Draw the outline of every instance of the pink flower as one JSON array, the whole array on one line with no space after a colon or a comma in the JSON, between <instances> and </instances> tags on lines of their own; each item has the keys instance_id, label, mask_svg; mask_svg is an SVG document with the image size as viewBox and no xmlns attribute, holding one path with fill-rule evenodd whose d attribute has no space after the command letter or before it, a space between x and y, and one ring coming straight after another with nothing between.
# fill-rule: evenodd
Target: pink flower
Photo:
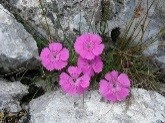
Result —
<instances>
[{"instance_id":1,"label":"pink flower","mask_svg":"<svg viewBox=\"0 0 165 123\"><path fill-rule=\"evenodd\" d=\"M87 33L89 34L83 34L77 38L75 43L74 46L76 53L78 53L81 57L86 59L91 60L95 58L95 56L99 56L102 53L104 48L104 44L101 43L102 41L101 37L99 35L95 34Z\"/></svg>"},{"instance_id":2,"label":"pink flower","mask_svg":"<svg viewBox=\"0 0 165 123\"><path fill-rule=\"evenodd\" d=\"M94 73L100 73L102 71L103 67L103 63L101 59L102 58L98 56L96 57L92 60L82 59L84 58L80 57L78 59L78 63L77 63L79 67L80 69L81 67L81 69L84 74L88 74L90 76L94 76Z\"/></svg>"},{"instance_id":3,"label":"pink flower","mask_svg":"<svg viewBox=\"0 0 165 123\"><path fill-rule=\"evenodd\" d=\"M68 69L68 73L70 74L68 74L64 72L62 72L60 76L60 80L59 82L61 87L64 92L70 94L70 95L83 94L88 88L90 84L90 77L87 75L82 74L82 72L80 68L71 66Z\"/></svg>"},{"instance_id":4,"label":"pink flower","mask_svg":"<svg viewBox=\"0 0 165 123\"><path fill-rule=\"evenodd\" d=\"M69 53L68 49L64 48L63 48L61 43L50 43L48 48L44 48L41 52L40 56L42 64L46 69L50 71L55 70L59 70L63 68L67 65L67 61L69 57Z\"/></svg>"},{"instance_id":5,"label":"pink flower","mask_svg":"<svg viewBox=\"0 0 165 123\"><path fill-rule=\"evenodd\" d=\"M101 80L99 84L100 88L99 86L99 91L102 96L106 99L113 102L121 101L125 99L129 94L130 90L130 81L127 75L123 73L119 74L117 71L113 71L111 72L110 72L105 75L105 79Z\"/></svg>"}]
</instances>

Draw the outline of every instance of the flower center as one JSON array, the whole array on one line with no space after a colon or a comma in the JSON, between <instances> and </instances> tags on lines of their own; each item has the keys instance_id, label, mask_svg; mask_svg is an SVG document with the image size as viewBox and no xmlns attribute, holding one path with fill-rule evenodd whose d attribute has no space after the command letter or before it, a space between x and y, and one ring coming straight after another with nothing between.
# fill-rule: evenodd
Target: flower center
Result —
<instances>
[{"instance_id":1,"label":"flower center","mask_svg":"<svg viewBox=\"0 0 165 123\"><path fill-rule=\"evenodd\" d=\"M91 48L91 46L88 42L86 46L88 49Z\"/></svg>"},{"instance_id":2,"label":"flower center","mask_svg":"<svg viewBox=\"0 0 165 123\"><path fill-rule=\"evenodd\" d=\"M58 61L60 58L59 54L56 52L52 52L52 54L50 56L51 61Z\"/></svg>"},{"instance_id":3,"label":"flower center","mask_svg":"<svg viewBox=\"0 0 165 123\"><path fill-rule=\"evenodd\" d=\"M115 80L111 81L113 88L115 89L119 86L117 81L114 79Z\"/></svg>"},{"instance_id":4,"label":"flower center","mask_svg":"<svg viewBox=\"0 0 165 123\"><path fill-rule=\"evenodd\" d=\"M59 59L59 55L57 54L52 56L54 57L54 58L57 62Z\"/></svg>"},{"instance_id":5,"label":"flower center","mask_svg":"<svg viewBox=\"0 0 165 123\"><path fill-rule=\"evenodd\" d=\"M91 65L93 61L91 60L89 60L87 61L89 65Z\"/></svg>"},{"instance_id":6,"label":"flower center","mask_svg":"<svg viewBox=\"0 0 165 123\"><path fill-rule=\"evenodd\" d=\"M81 75L80 75L76 73L72 73L71 77L72 75L72 78L74 85L78 85L82 80L81 79Z\"/></svg>"},{"instance_id":7,"label":"flower center","mask_svg":"<svg viewBox=\"0 0 165 123\"><path fill-rule=\"evenodd\" d=\"M80 80L78 79L80 78L72 78L74 85L78 85Z\"/></svg>"},{"instance_id":8,"label":"flower center","mask_svg":"<svg viewBox=\"0 0 165 123\"><path fill-rule=\"evenodd\" d=\"M85 49L89 50L92 49L93 49L94 45L94 43L90 41L88 42L86 42L85 45Z\"/></svg>"},{"instance_id":9,"label":"flower center","mask_svg":"<svg viewBox=\"0 0 165 123\"><path fill-rule=\"evenodd\" d=\"M117 86L117 84L113 83L113 88L116 88Z\"/></svg>"},{"instance_id":10,"label":"flower center","mask_svg":"<svg viewBox=\"0 0 165 123\"><path fill-rule=\"evenodd\" d=\"M77 79L76 78L72 78L74 85L76 83Z\"/></svg>"},{"instance_id":11,"label":"flower center","mask_svg":"<svg viewBox=\"0 0 165 123\"><path fill-rule=\"evenodd\" d=\"M74 82L76 82L78 77L78 74L76 73L72 73L72 75L71 75Z\"/></svg>"},{"instance_id":12,"label":"flower center","mask_svg":"<svg viewBox=\"0 0 165 123\"><path fill-rule=\"evenodd\" d=\"M81 77L78 77L74 82L75 85L80 85L78 84L82 83L82 81Z\"/></svg>"}]
</instances>

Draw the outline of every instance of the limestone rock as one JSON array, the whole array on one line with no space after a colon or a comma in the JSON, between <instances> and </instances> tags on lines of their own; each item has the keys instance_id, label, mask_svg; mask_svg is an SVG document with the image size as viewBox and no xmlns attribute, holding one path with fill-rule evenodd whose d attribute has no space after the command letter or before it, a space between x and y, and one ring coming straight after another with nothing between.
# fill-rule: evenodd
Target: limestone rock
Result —
<instances>
[{"instance_id":1,"label":"limestone rock","mask_svg":"<svg viewBox=\"0 0 165 123\"><path fill-rule=\"evenodd\" d=\"M14 16L5 9L4 9L2 5L0 5L0 47L0 73L10 72L21 67L24 67L28 69L30 68L34 68L39 65L37 63L38 61L38 49L35 41L31 35L24 29L23 25L17 22L18 21L14 19Z\"/></svg>"},{"instance_id":2,"label":"limestone rock","mask_svg":"<svg viewBox=\"0 0 165 123\"><path fill-rule=\"evenodd\" d=\"M6 3L10 6L13 6L20 10L20 11L19 15L26 21L30 22L31 25L42 34L42 35L48 39L50 37L58 39L62 39L58 32L61 32L61 29L65 35L70 37L71 39L75 39L75 35L79 34L79 31L83 32L86 31L90 30L89 26L94 23L94 18L93 14L97 11L100 5L100 0L84 0L80 1L74 0L47 0L39 2L40 1L26 0L10 0L8 4L5 0L4 3ZM81 20L82 19L81 23L79 20Z\"/></svg>"},{"instance_id":3,"label":"limestone rock","mask_svg":"<svg viewBox=\"0 0 165 123\"><path fill-rule=\"evenodd\" d=\"M23 85L19 82L8 82L4 80L0 80L0 111L4 110L5 109L10 112L17 112L21 110L20 103L21 102L19 102L22 97L26 94L28 93L28 87Z\"/></svg>"},{"instance_id":4,"label":"limestone rock","mask_svg":"<svg viewBox=\"0 0 165 123\"><path fill-rule=\"evenodd\" d=\"M30 103L30 107L31 123L111 123L109 122L116 123L148 123L165 122L165 98L161 95L156 92L147 91L143 89L132 89L131 93L132 95L129 101L128 100L123 102L117 103L108 103L104 101L102 101L101 97L98 92L99 91L91 91L86 94L83 100L83 96L81 96L73 97L65 94L60 91L57 91L53 93L43 95L43 96L31 101Z\"/></svg>"},{"instance_id":5,"label":"limestone rock","mask_svg":"<svg viewBox=\"0 0 165 123\"><path fill-rule=\"evenodd\" d=\"M134 9L137 8L137 17L135 18L129 33L130 34L132 35L132 31L133 31L135 26L136 28L138 24L140 19L142 19L146 13L147 9L147 5L149 8L150 4L151 6L151 7L148 13L148 18L146 18L146 22L144 26L145 27L147 27L147 28L143 37L143 41L145 41L150 38L153 37L155 37L158 32L162 29L165 29L165 24L163 20L165 19L165 17L163 13L165 13L165 10L163 6L165 6L165 1L163 0L155 1L152 6L151 4L153 0L148 1L148 5L147 4L147 0L143 0L140 4L140 0L128 0L122 1L116 0L112 0L114 4L114 10L112 10L116 13L115 15L112 19L108 21L108 27L107 31L110 31L110 33L112 29L116 27L120 27L121 29L121 33L125 28L127 23L130 22L131 19L134 15ZM152 57L152 61L156 62L157 66L164 71L165 69L164 67L165 63L165 44L164 46L165 40L165 33L162 33L162 35L159 35L153 44L149 45L147 49L143 52L146 56L150 56ZM139 27L136 30L134 34L135 34L134 37L140 30L139 36L137 36L135 41L137 42L140 40L142 33L141 28L142 30L143 23L141 23Z\"/></svg>"},{"instance_id":6,"label":"limestone rock","mask_svg":"<svg viewBox=\"0 0 165 123\"><path fill-rule=\"evenodd\" d=\"M101 0L84 0L80 1L74 0L49 0L41 1L42 3L38 1L28 0L11 0L7 3L6 0L0 0L9 5L8 9L14 7L18 9L18 13L24 20L29 22L32 26L34 28L44 36L48 39L53 38L59 40L64 40L64 34L69 37L73 42L79 33L88 32L97 32L96 27L98 31L100 28L98 23L103 19L108 19L108 24L107 33L110 34L112 29L116 27L125 28L127 22L129 22L134 13L135 7L138 7L139 1L143 2L139 6L139 12L142 16L146 10L147 6L147 1L149 2L148 5L149 7L153 1L143 0L104 0L104 2ZM158 32L160 28L164 28L165 26L164 19L165 21L165 10L164 8L165 4L165 0L159 0L159 4L156 0L149 12L149 15L147 21L150 22L149 27L146 31L146 33L144 36L144 41L149 37L154 35ZM158 38L152 45L143 53L147 55L153 56L154 62L156 61L158 67L164 69L165 50L164 43L165 41L164 34ZM106 12L103 14L103 6L108 9L105 9ZM133 26L131 29L134 30ZM142 27L140 25L139 29Z\"/></svg>"}]
</instances>

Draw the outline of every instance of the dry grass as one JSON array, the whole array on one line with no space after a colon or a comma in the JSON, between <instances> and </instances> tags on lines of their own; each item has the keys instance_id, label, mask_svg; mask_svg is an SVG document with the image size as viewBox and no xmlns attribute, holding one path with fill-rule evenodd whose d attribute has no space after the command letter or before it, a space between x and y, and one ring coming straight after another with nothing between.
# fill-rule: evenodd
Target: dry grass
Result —
<instances>
[{"instance_id":1,"label":"dry grass","mask_svg":"<svg viewBox=\"0 0 165 123\"><path fill-rule=\"evenodd\" d=\"M144 11L140 3L137 5L134 11L134 15L131 19L127 24L125 29L122 32L118 38L117 36L117 40L112 47L108 47L105 54L103 56L104 61L105 65L102 76L103 77L106 72L114 69L119 71L128 73L128 74L132 80L132 87L143 88L151 90L157 90L159 87L159 83L156 75L155 74L156 70L155 72L152 65L151 67L150 60L152 58L143 55L143 52L151 45L156 41L157 41L159 36L161 35L164 30L164 29L160 30L158 33L151 37L148 37L147 40L144 40L144 36L145 36L150 23L150 21L148 17L148 14L152 6L157 4L158 3L154 0L152 1L150 5L147 2L147 9L145 13L143 14L140 12ZM110 39L104 34L102 34L104 38L106 43L110 41L106 40L106 39Z\"/></svg>"}]
</instances>

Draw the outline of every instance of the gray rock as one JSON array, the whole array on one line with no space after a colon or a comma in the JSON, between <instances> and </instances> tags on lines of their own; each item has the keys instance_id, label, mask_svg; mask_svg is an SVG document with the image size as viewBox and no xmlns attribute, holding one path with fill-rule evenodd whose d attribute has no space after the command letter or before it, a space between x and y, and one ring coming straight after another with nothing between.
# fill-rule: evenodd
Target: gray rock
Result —
<instances>
[{"instance_id":1,"label":"gray rock","mask_svg":"<svg viewBox=\"0 0 165 123\"><path fill-rule=\"evenodd\" d=\"M133 16L135 7L138 5L139 0L104 0L104 4L103 6L101 0L84 0L80 1L74 0L48 0L42 1L42 5L38 1L26 0L10 0L7 4L15 7L19 10L19 14L24 20L29 22L32 26L34 28L44 36L48 39L53 38L59 40L64 40L64 34L72 40L74 40L77 35L81 32L97 32L96 27L98 31L100 28L99 22L103 20L108 20L108 27L106 31L110 34L111 30L115 27L120 27L123 29L125 28L126 24L131 18ZM147 20L150 24L148 30L147 28L146 33L144 36L144 40L151 36L154 36L159 30L161 28L165 27L165 10L164 8L165 4L165 0L159 0L159 4L156 0L154 4L151 8L149 12L149 17ZM165 69L164 66L165 51L164 42L164 36L162 35L147 49L145 50L144 54L154 56L153 58L158 64L159 68ZM143 0L141 5L142 5L142 16L146 10L147 6L147 0ZM103 7L104 6L106 12L102 13ZM153 2L150 0L149 5ZM1 0L5 3L7 1ZM43 9L40 7L43 6ZM133 26L131 29L133 30ZM138 31L141 27L137 31Z\"/></svg>"},{"instance_id":2,"label":"gray rock","mask_svg":"<svg viewBox=\"0 0 165 123\"><path fill-rule=\"evenodd\" d=\"M19 15L26 21L30 22L33 26L36 29L45 37L48 39L52 37L56 39L61 39L61 36L58 35L61 30L62 30L65 35L71 37L69 38L74 39L76 34L78 34L79 29L78 25L82 25L80 29L81 32L88 31L88 26L95 23L94 22L94 18L93 14L99 9L100 3L101 0L85 0L78 2L80 1L74 0L46 0L41 3L39 1L25 0L24 1L20 0L10 0L8 4L7 2L5 0L1 0L3 1L9 5L10 3L10 6L13 6L20 10L20 11ZM79 23L80 18L83 19ZM41 9L41 6L43 6L43 9Z\"/></svg>"},{"instance_id":3,"label":"gray rock","mask_svg":"<svg viewBox=\"0 0 165 123\"><path fill-rule=\"evenodd\" d=\"M148 18L146 20L146 24L143 26L146 27L148 22L150 22L146 31L143 38L143 41L146 41L148 38L153 37L161 30L159 29L165 29L165 22L162 20L165 20L165 17L163 13L165 13L165 10L163 6L165 6L165 2L164 0L160 0L158 4L156 3L159 1L155 1L153 5L151 7L148 14ZM109 27L107 29L111 31L114 27L118 27L122 28L121 30L125 28L127 21L128 23L134 14L134 10L136 6L137 7L139 3L139 0L126 0L123 2L118 3L118 1L114 0L116 15L113 19L108 22ZM164 67L165 63L165 44L164 46L165 40L165 33L164 33L158 37L155 42L148 47L144 52L145 55L149 56L153 56L153 60L156 61L156 62L161 69L165 69ZM138 18L134 19L134 22L132 28L129 29L132 30L136 27L136 26L139 20L146 14L147 8L147 0L143 0L141 4L141 14ZM142 31L141 31L136 39L137 43L140 39L141 34L142 36ZM135 33L136 34L141 30L141 26L139 26ZM150 0L148 4L148 6L150 6L153 0ZM141 24L142 26L142 23Z\"/></svg>"},{"instance_id":4,"label":"gray rock","mask_svg":"<svg viewBox=\"0 0 165 123\"><path fill-rule=\"evenodd\" d=\"M4 80L0 80L0 111L4 110L5 109L10 112L17 112L21 110L20 103L21 102L19 102L22 97L26 94L28 93L28 87L23 85L19 82L8 82Z\"/></svg>"},{"instance_id":5,"label":"gray rock","mask_svg":"<svg viewBox=\"0 0 165 123\"><path fill-rule=\"evenodd\" d=\"M109 122L116 123L148 123L165 122L165 98L156 92L147 91L143 89L132 89L131 94L132 95L130 99L120 103L108 103L101 100L101 97L97 91L93 91L87 92L84 97L82 96L73 97L65 94L60 91L56 91L56 92L43 95L43 96L33 100L30 103L30 107L31 123L111 123Z\"/></svg>"},{"instance_id":6,"label":"gray rock","mask_svg":"<svg viewBox=\"0 0 165 123\"><path fill-rule=\"evenodd\" d=\"M82 34L83 33L87 32L87 31L89 28L87 24L86 19L84 17L84 13L80 12L79 14L75 15L74 20L73 18L73 23L74 27L73 28L78 31L80 30Z\"/></svg>"},{"instance_id":7,"label":"gray rock","mask_svg":"<svg viewBox=\"0 0 165 123\"><path fill-rule=\"evenodd\" d=\"M0 73L10 72L21 67L25 67L25 68L29 69L36 68L34 67L38 66L38 49L35 41L31 35L24 29L23 25L19 23L14 19L13 15L9 13L10 12L5 9L4 9L2 5L0 5L0 47Z\"/></svg>"}]
</instances>

